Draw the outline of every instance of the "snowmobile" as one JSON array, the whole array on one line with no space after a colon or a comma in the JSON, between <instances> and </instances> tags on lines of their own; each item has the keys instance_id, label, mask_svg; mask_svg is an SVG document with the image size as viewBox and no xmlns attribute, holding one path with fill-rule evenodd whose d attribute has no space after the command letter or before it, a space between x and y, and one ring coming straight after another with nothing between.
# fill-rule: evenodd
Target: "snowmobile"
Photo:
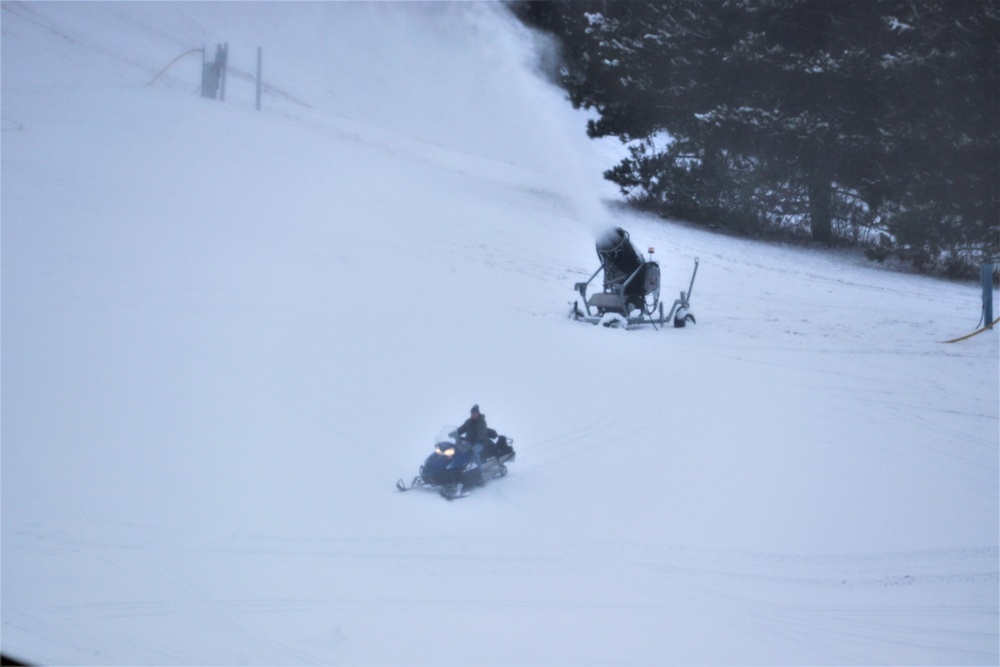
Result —
<instances>
[{"instance_id":1,"label":"snowmobile","mask_svg":"<svg viewBox=\"0 0 1000 667\"><path fill-rule=\"evenodd\" d=\"M579 301L574 301L570 316L576 319L611 327L621 326L630 328L650 323L655 329L672 320L675 328L685 327L688 322L695 323L695 317L690 311L690 297L700 261L695 257L693 271L687 292L682 292L667 313L660 299L660 268L657 262L646 259L634 249L625 230L617 228L602 236L596 243L597 254L601 264L586 282L577 282L574 287L582 298L585 312L581 311ZM603 291L593 293L588 300L587 287L603 271ZM650 247L649 252L651 257L655 249Z\"/></svg>"},{"instance_id":2,"label":"snowmobile","mask_svg":"<svg viewBox=\"0 0 1000 667\"><path fill-rule=\"evenodd\" d=\"M401 492L416 488L426 488L435 489L448 500L466 496L475 487L481 486L489 480L507 475L507 463L514 461L513 439L500 435L493 429L487 429L488 440L480 454L481 465L477 466L473 460L472 443L458 437L454 426L445 426L435 440L435 450L427 457L409 486L401 478L396 485Z\"/></svg>"}]
</instances>

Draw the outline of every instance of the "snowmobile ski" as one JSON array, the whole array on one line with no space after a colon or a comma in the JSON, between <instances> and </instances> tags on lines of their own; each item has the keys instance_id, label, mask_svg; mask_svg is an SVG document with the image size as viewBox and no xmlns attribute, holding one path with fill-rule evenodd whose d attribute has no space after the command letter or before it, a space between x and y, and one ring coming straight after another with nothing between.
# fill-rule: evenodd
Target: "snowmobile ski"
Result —
<instances>
[{"instance_id":1,"label":"snowmobile ski","mask_svg":"<svg viewBox=\"0 0 1000 667\"><path fill-rule=\"evenodd\" d=\"M460 483L456 485L450 485L441 487L439 490L440 495L449 501L467 496L470 491Z\"/></svg>"}]
</instances>

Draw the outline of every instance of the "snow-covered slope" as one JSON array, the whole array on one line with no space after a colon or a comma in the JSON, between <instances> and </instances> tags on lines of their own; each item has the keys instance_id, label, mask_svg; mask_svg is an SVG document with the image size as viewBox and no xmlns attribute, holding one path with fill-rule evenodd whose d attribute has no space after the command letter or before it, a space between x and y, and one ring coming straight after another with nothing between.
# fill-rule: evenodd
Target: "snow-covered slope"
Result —
<instances>
[{"instance_id":1,"label":"snow-covered slope","mask_svg":"<svg viewBox=\"0 0 1000 667\"><path fill-rule=\"evenodd\" d=\"M946 664L998 662L998 340L992 331L952 346L939 343L976 327L979 288L882 270L854 256L751 243L604 207L609 148L586 142L582 118L531 71L542 44L509 21L495 4L373 3L4 3L2 15L2 650L45 664ZM666 295L686 289L694 257L702 262L692 299L698 325L678 330L608 330L567 320L574 284L595 269L594 234L612 224L626 227L639 247L656 246ZM518 456L508 476L453 504L431 494L396 492L394 481L414 476L441 424L462 418L478 402L492 426L514 438ZM228 41L231 69L224 103L199 98L200 58L188 55L147 86L177 54ZM256 47L262 47L266 86L262 111L254 111Z\"/></svg>"}]
</instances>

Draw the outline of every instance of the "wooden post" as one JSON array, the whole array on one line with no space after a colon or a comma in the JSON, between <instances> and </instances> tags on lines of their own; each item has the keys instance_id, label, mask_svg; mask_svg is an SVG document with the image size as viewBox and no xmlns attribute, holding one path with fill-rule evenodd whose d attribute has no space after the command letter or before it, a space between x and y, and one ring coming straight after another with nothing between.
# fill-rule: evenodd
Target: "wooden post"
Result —
<instances>
[{"instance_id":1,"label":"wooden post","mask_svg":"<svg viewBox=\"0 0 1000 667\"><path fill-rule=\"evenodd\" d=\"M257 77L256 100L256 110L261 110L262 80L262 47L258 47L257 52Z\"/></svg>"},{"instance_id":2,"label":"wooden post","mask_svg":"<svg viewBox=\"0 0 1000 667\"><path fill-rule=\"evenodd\" d=\"M203 45L202 50L202 80L201 89L202 97L207 97L208 84L207 81L208 72L207 67L207 46Z\"/></svg>"}]
</instances>

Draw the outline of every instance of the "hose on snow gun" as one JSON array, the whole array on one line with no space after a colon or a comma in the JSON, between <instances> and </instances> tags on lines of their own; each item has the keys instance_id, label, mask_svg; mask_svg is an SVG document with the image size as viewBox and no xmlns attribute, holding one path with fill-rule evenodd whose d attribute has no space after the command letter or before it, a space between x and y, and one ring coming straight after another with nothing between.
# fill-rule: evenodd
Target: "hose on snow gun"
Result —
<instances>
[{"instance_id":1,"label":"hose on snow gun","mask_svg":"<svg viewBox=\"0 0 1000 667\"><path fill-rule=\"evenodd\" d=\"M151 86L171 67L177 62L183 58L191 54L200 52L204 54L205 48L195 48L183 53L178 56L167 65L151 80L145 85Z\"/></svg>"},{"instance_id":2,"label":"hose on snow gun","mask_svg":"<svg viewBox=\"0 0 1000 667\"><path fill-rule=\"evenodd\" d=\"M966 340L979 334L991 329L1000 322L1000 318L997 318L991 323L969 334L950 340L940 342L945 343L955 343Z\"/></svg>"}]
</instances>

